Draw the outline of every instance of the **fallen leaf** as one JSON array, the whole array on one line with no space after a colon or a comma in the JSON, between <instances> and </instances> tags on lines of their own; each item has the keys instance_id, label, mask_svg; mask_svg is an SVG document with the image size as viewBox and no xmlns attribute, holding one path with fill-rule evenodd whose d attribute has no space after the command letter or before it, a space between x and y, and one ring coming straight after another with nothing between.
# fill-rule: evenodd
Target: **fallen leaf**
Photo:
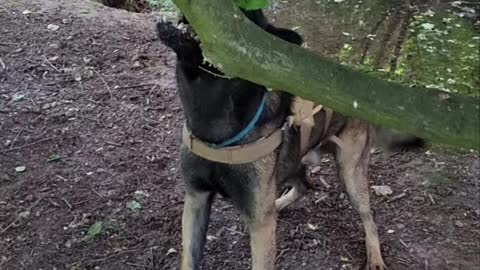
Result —
<instances>
[{"instance_id":1,"label":"fallen leaf","mask_svg":"<svg viewBox=\"0 0 480 270\"><path fill-rule=\"evenodd\" d=\"M26 211L19 213L19 217L25 218L29 216L31 212L27 210L28 211Z\"/></svg>"},{"instance_id":2,"label":"fallen leaf","mask_svg":"<svg viewBox=\"0 0 480 270\"><path fill-rule=\"evenodd\" d=\"M47 27L47 29L54 31L57 31L60 27L60 26L53 24L49 24Z\"/></svg>"},{"instance_id":3,"label":"fallen leaf","mask_svg":"<svg viewBox=\"0 0 480 270\"><path fill-rule=\"evenodd\" d=\"M175 248L170 248L167 252L166 256L167 254L167 256L171 254L177 253L177 250L173 249Z\"/></svg>"},{"instance_id":4,"label":"fallen leaf","mask_svg":"<svg viewBox=\"0 0 480 270\"><path fill-rule=\"evenodd\" d=\"M48 157L47 162L59 161L61 158L59 155L55 154L51 155Z\"/></svg>"},{"instance_id":5,"label":"fallen leaf","mask_svg":"<svg viewBox=\"0 0 480 270\"><path fill-rule=\"evenodd\" d=\"M16 172L21 173L25 172L26 170L26 166L17 166L15 169Z\"/></svg>"},{"instance_id":6,"label":"fallen leaf","mask_svg":"<svg viewBox=\"0 0 480 270\"><path fill-rule=\"evenodd\" d=\"M127 202L126 207L127 205L127 208L135 212L137 212L137 210L142 209L142 207L140 203L134 200L132 201Z\"/></svg>"},{"instance_id":7,"label":"fallen leaf","mask_svg":"<svg viewBox=\"0 0 480 270\"><path fill-rule=\"evenodd\" d=\"M139 190L138 190L134 192L134 195L136 198L141 197L149 197L150 195L146 192Z\"/></svg>"},{"instance_id":8,"label":"fallen leaf","mask_svg":"<svg viewBox=\"0 0 480 270\"><path fill-rule=\"evenodd\" d=\"M307 225L309 229L314 231L318 229L318 226L308 223Z\"/></svg>"},{"instance_id":9,"label":"fallen leaf","mask_svg":"<svg viewBox=\"0 0 480 270\"><path fill-rule=\"evenodd\" d=\"M99 221L90 226L89 230L88 230L87 234L84 238L84 240L87 239L91 239L100 234L104 227L104 223L101 221Z\"/></svg>"},{"instance_id":10,"label":"fallen leaf","mask_svg":"<svg viewBox=\"0 0 480 270\"><path fill-rule=\"evenodd\" d=\"M23 15L27 15L32 13L32 12L28 10L24 10L22 13Z\"/></svg>"},{"instance_id":11,"label":"fallen leaf","mask_svg":"<svg viewBox=\"0 0 480 270\"><path fill-rule=\"evenodd\" d=\"M14 96L12 98L13 101L16 102L20 101L26 96L22 94L14 94Z\"/></svg>"},{"instance_id":12,"label":"fallen leaf","mask_svg":"<svg viewBox=\"0 0 480 270\"><path fill-rule=\"evenodd\" d=\"M421 24L421 27L426 30L430 30L434 29L435 25L431 23L425 23Z\"/></svg>"},{"instance_id":13,"label":"fallen leaf","mask_svg":"<svg viewBox=\"0 0 480 270\"><path fill-rule=\"evenodd\" d=\"M371 187L377 195L381 196L385 196L385 197L393 193L392 189L389 186L385 185L378 185L376 186L371 186Z\"/></svg>"}]
</instances>

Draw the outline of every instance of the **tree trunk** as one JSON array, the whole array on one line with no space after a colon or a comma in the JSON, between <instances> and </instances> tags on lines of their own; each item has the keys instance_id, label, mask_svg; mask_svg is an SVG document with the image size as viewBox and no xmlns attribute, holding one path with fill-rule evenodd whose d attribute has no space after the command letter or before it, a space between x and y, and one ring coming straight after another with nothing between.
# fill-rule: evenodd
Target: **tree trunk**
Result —
<instances>
[{"instance_id":1,"label":"tree trunk","mask_svg":"<svg viewBox=\"0 0 480 270\"><path fill-rule=\"evenodd\" d=\"M200 1L184 0L173 0L177 6L188 19L200 39L203 52L207 59L228 75L245 79L265 86L272 89L280 89L330 107L343 114L364 119L370 122L418 136L431 141L459 147L467 147L478 149L480 145L479 119L480 105L478 99L428 88L410 88L370 76L333 62L305 49L287 43L263 31L247 19L232 0L204 0Z\"/></svg>"}]
</instances>

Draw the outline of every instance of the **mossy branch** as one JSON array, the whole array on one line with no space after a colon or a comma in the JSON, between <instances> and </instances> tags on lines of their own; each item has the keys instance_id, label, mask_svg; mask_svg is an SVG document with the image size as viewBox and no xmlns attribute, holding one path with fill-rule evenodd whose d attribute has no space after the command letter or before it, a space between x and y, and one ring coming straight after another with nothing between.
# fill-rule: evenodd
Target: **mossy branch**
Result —
<instances>
[{"instance_id":1,"label":"mossy branch","mask_svg":"<svg viewBox=\"0 0 480 270\"><path fill-rule=\"evenodd\" d=\"M479 121L480 105L478 99L433 89L421 88L411 88L376 78L328 60L308 50L287 43L263 31L246 18L233 1L223 0L173 0L177 6L188 19L200 39L203 52L208 59L228 75L245 79L273 89L281 89L332 108L343 114L364 119L376 124L413 134L428 140L453 146L480 149L480 125Z\"/></svg>"}]
</instances>

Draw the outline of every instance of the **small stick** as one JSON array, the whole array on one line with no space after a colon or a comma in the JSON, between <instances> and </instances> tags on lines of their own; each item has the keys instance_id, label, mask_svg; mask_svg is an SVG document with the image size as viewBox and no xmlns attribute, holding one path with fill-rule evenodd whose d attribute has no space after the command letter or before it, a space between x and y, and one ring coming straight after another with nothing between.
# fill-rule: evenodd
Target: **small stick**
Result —
<instances>
[{"instance_id":1,"label":"small stick","mask_svg":"<svg viewBox=\"0 0 480 270\"><path fill-rule=\"evenodd\" d=\"M123 145L113 142L109 141L105 141L105 143L111 145L119 147Z\"/></svg>"},{"instance_id":2,"label":"small stick","mask_svg":"<svg viewBox=\"0 0 480 270\"><path fill-rule=\"evenodd\" d=\"M126 86L122 86L114 87L117 89L124 89L135 88L139 88L149 86L156 85L156 83L147 83L143 84L134 85Z\"/></svg>"},{"instance_id":3,"label":"small stick","mask_svg":"<svg viewBox=\"0 0 480 270\"><path fill-rule=\"evenodd\" d=\"M7 69L6 68L6 66L2 59L0 57L0 65L1 65L3 70Z\"/></svg>"},{"instance_id":4,"label":"small stick","mask_svg":"<svg viewBox=\"0 0 480 270\"><path fill-rule=\"evenodd\" d=\"M324 185L326 189L330 189L331 188L331 184L330 186L323 177L320 177L320 182Z\"/></svg>"},{"instance_id":5,"label":"small stick","mask_svg":"<svg viewBox=\"0 0 480 270\"><path fill-rule=\"evenodd\" d=\"M110 95L110 98L113 99L113 94L110 87L107 83L103 76L97 71L95 70L93 71L100 77L108 91Z\"/></svg>"},{"instance_id":6,"label":"small stick","mask_svg":"<svg viewBox=\"0 0 480 270\"><path fill-rule=\"evenodd\" d=\"M14 139L13 139L11 143L10 148L11 149L13 148L16 141L21 133L22 133L23 129L23 127L16 135Z\"/></svg>"},{"instance_id":7,"label":"small stick","mask_svg":"<svg viewBox=\"0 0 480 270\"><path fill-rule=\"evenodd\" d=\"M14 226L15 223L21 219L21 216L17 214L17 216L14 221L7 226L3 229L1 230L0 234L2 234L4 233L13 226ZM47 196L43 196L40 198L28 208L27 209L26 211L31 212L32 209L42 200Z\"/></svg>"},{"instance_id":8,"label":"small stick","mask_svg":"<svg viewBox=\"0 0 480 270\"><path fill-rule=\"evenodd\" d=\"M327 194L323 194L319 199L315 200L315 202L313 203L317 204L322 201L328 198L330 196Z\"/></svg>"},{"instance_id":9,"label":"small stick","mask_svg":"<svg viewBox=\"0 0 480 270\"><path fill-rule=\"evenodd\" d=\"M88 181L91 188L94 193L102 199L104 199L104 197L96 191L94 187L93 186L93 185L90 180L90 178Z\"/></svg>"},{"instance_id":10,"label":"small stick","mask_svg":"<svg viewBox=\"0 0 480 270\"><path fill-rule=\"evenodd\" d=\"M69 209L72 210L73 208L71 204L64 198L62 196L62 201L66 204Z\"/></svg>"},{"instance_id":11,"label":"small stick","mask_svg":"<svg viewBox=\"0 0 480 270\"><path fill-rule=\"evenodd\" d=\"M61 71L59 70L47 59L45 55L42 56L44 61L51 67L56 71L59 72Z\"/></svg>"},{"instance_id":12,"label":"small stick","mask_svg":"<svg viewBox=\"0 0 480 270\"><path fill-rule=\"evenodd\" d=\"M214 76L221 78L227 79L231 79L233 78L225 75L219 74L218 74L208 70L205 68L201 66L198 66L198 68Z\"/></svg>"},{"instance_id":13,"label":"small stick","mask_svg":"<svg viewBox=\"0 0 480 270\"><path fill-rule=\"evenodd\" d=\"M31 143L25 144L21 146L13 148L0 150L0 153L3 153L12 151L19 150L26 147L30 146L47 141L56 138L56 136L52 137L51 137L39 140Z\"/></svg>"},{"instance_id":14,"label":"small stick","mask_svg":"<svg viewBox=\"0 0 480 270\"><path fill-rule=\"evenodd\" d=\"M432 195L430 194L428 194L429 199L431 200L432 204L436 204L436 203Z\"/></svg>"},{"instance_id":15,"label":"small stick","mask_svg":"<svg viewBox=\"0 0 480 270\"><path fill-rule=\"evenodd\" d=\"M406 247L407 248L409 248L409 244L408 246L402 239L399 239L400 243Z\"/></svg>"},{"instance_id":16,"label":"small stick","mask_svg":"<svg viewBox=\"0 0 480 270\"><path fill-rule=\"evenodd\" d=\"M400 194L393 197L389 200L387 201L390 203L400 199L406 196L407 194L404 192Z\"/></svg>"}]
</instances>

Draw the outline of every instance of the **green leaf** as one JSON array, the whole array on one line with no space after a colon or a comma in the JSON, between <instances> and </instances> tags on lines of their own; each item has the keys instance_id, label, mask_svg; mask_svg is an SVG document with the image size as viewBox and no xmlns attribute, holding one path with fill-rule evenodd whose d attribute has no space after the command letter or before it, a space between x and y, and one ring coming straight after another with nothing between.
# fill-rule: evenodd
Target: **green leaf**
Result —
<instances>
[{"instance_id":1,"label":"green leaf","mask_svg":"<svg viewBox=\"0 0 480 270\"><path fill-rule=\"evenodd\" d=\"M136 211L142 208L142 207L140 203L134 200L132 201L127 202L126 207L135 212L138 212Z\"/></svg>"},{"instance_id":2,"label":"green leaf","mask_svg":"<svg viewBox=\"0 0 480 270\"><path fill-rule=\"evenodd\" d=\"M242 8L246 10L251 10L262 9L268 7L268 0L235 0L236 4L241 8Z\"/></svg>"},{"instance_id":3,"label":"green leaf","mask_svg":"<svg viewBox=\"0 0 480 270\"><path fill-rule=\"evenodd\" d=\"M59 161L61 158L59 155L55 154L51 155L48 157L47 162Z\"/></svg>"},{"instance_id":4,"label":"green leaf","mask_svg":"<svg viewBox=\"0 0 480 270\"><path fill-rule=\"evenodd\" d=\"M99 221L90 226L90 227L85 238L90 239L94 238L96 236L101 233L102 230L104 226L104 223L101 221Z\"/></svg>"}]
</instances>

